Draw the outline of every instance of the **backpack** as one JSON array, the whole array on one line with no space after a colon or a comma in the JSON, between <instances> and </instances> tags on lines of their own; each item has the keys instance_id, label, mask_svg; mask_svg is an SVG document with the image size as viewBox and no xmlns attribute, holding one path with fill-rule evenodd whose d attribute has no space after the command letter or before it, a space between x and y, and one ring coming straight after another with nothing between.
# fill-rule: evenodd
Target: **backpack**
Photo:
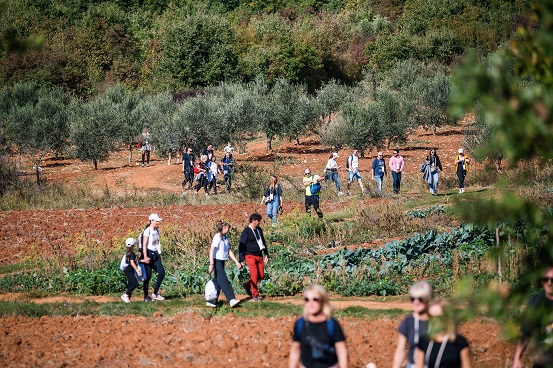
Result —
<instances>
[{"instance_id":1,"label":"backpack","mask_svg":"<svg viewBox=\"0 0 553 368\"><path fill-rule=\"evenodd\" d=\"M129 262L128 264L126 254L124 254L121 260L120 266L120 270L123 271L129 266Z\"/></svg>"},{"instance_id":2,"label":"backpack","mask_svg":"<svg viewBox=\"0 0 553 368\"><path fill-rule=\"evenodd\" d=\"M316 182L318 183L314 183L310 184L310 191L312 195L318 195L322 187L323 186L319 183L321 182ZM312 176L312 180L313 178L315 176Z\"/></svg>"},{"instance_id":3,"label":"backpack","mask_svg":"<svg viewBox=\"0 0 553 368\"><path fill-rule=\"evenodd\" d=\"M332 317L326 321L327 325L327 329L330 337L334 344L335 340L334 317L333 319ZM297 322L295 329L295 334L300 337L305 323L305 319L302 317L300 317Z\"/></svg>"},{"instance_id":4,"label":"backpack","mask_svg":"<svg viewBox=\"0 0 553 368\"><path fill-rule=\"evenodd\" d=\"M350 158L353 159L352 157L353 157L352 155L348 157L346 161L346 165L345 165L348 170L350 168L349 161L350 163Z\"/></svg>"}]
</instances>

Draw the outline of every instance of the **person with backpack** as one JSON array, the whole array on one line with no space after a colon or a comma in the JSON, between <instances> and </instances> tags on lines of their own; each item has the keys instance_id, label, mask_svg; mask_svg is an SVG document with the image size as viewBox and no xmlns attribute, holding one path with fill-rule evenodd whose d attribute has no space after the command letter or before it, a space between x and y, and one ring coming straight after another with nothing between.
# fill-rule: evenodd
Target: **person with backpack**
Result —
<instances>
[{"instance_id":1,"label":"person with backpack","mask_svg":"<svg viewBox=\"0 0 553 368\"><path fill-rule=\"evenodd\" d=\"M333 152L329 157L327 164L325 168L326 175L326 179L330 181L334 181L339 196L345 194L341 190L338 174L339 169L342 167L338 165L336 159L339 157L337 152Z\"/></svg>"},{"instance_id":2,"label":"person with backpack","mask_svg":"<svg viewBox=\"0 0 553 368\"><path fill-rule=\"evenodd\" d=\"M188 183L188 190L191 190L194 179L194 169L195 157L192 148L188 147L182 157L182 171L184 175L184 180L182 184L182 189L184 193L186 184Z\"/></svg>"},{"instance_id":3,"label":"person with backpack","mask_svg":"<svg viewBox=\"0 0 553 368\"><path fill-rule=\"evenodd\" d=\"M158 227L162 220L156 213L149 215L149 223L141 234L141 248L142 252L141 257L142 261L146 266L146 270L147 276L143 283L144 298L144 302L159 301L166 299L159 294L159 289L165 276L165 272L161 257L161 247ZM152 270L157 272L157 277L151 297L148 295L149 289L149 284L152 274Z\"/></svg>"},{"instance_id":4,"label":"person with backpack","mask_svg":"<svg viewBox=\"0 0 553 368\"><path fill-rule=\"evenodd\" d=\"M322 187L320 182L325 180L325 178L315 174L312 175L310 169L306 167L304 177L302 181L305 188L305 205L306 213L310 213L310 209L312 206L319 218L323 218L323 214L320 208L320 191Z\"/></svg>"},{"instance_id":5,"label":"person with backpack","mask_svg":"<svg viewBox=\"0 0 553 368\"><path fill-rule=\"evenodd\" d=\"M455 158L455 169L459 182L459 194L465 193L464 184L465 178L469 169L469 161L464 152L463 148L458 148L458 154Z\"/></svg>"},{"instance_id":6,"label":"person with backpack","mask_svg":"<svg viewBox=\"0 0 553 368\"><path fill-rule=\"evenodd\" d=\"M202 155L201 160L194 168L194 173L196 174L195 178L197 182L196 186L194 187L195 191L194 194L197 195L201 187L203 187L205 192L205 196L209 196L208 183L208 175L209 169L208 162L208 158L206 155Z\"/></svg>"},{"instance_id":7,"label":"person with backpack","mask_svg":"<svg viewBox=\"0 0 553 368\"><path fill-rule=\"evenodd\" d=\"M413 312L403 319L398 328L398 339L393 361L392 368L399 368L403 366L406 350L408 346L407 363L406 368L415 368L414 355L417 345L421 338L426 335L428 328L428 323L429 317L428 310L433 294L432 286L424 279L413 284L408 291L409 297L412 304Z\"/></svg>"},{"instance_id":8,"label":"person with backpack","mask_svg":"<svg viewBox=\"0 0 553 368\"><path fill-rule=\"evenodd\" d=\"M225 156L220 161L224 176L224 181L227 193L231 192L232 179L234 174L234 166L235 162L233 158L231 153L227 152L225 152Z\"/></svg>"},{"instance_id":9,"label":"person with backpack","mask_svg":"<svg viewBox=\"0 0 553 368\"><path fill-rule=\"evenodd\" d=\"M265 188L262 200L262 203L265 203L267 206L266 212L268 217L272 219L273 225L277 223L277 218L279 210L281 210L283 202L282 197L282 189L275 175L271 175L269 180L269 184Z\"/></svg>"},{"instance_id":10,"label":"person with backpack","mask_svg":"<svg viewBox=\"0 0 553 368\"><path fill-rule=\"evenodd\" d=\"M143 145L141 147L142 158L142 162L141 166L143 167L146 165L148 168L150 165L149 163L150 159L150 155L152 148L151 142L150 144L149 141L145 141Z\"/></svg>"},{"instance_id":11,"label":"person with backpack","mask_svg":"<svg viewBox=\"0 0 553 368\"><path fill-rule=\"evenodd\" d=\"M365 194L365 190L362 182L361 177L359 170L359 156L358 158L359 153L357 149L354 149L352 153L348 158L346 162L346 167L348 170L348 178L347 191L348 195L351 195L350 187L354 179L358 181L362 194Z\"/></svg>"},{"instance_id":12,"label":"person with backpack","mask_svg":"<svg viewBox=\"0 0 553 368\"><path fill-rule=\"evenodd\" d=\"M126 303L131 303L130 299L133 292L138 286L138 281L135 275L135 271L139 276L142 276L141 269L138 264L136 256L134 252L134 246L136 242L134 238L128 238L125 242L126 248L126 252L123 258L125 262L124 263L122 259L121 268L127 278L128 283L126 292L120 298Z\"/></svg>"},{"instance_id":13,"label":"person with backpack","mask_svg":"<svg viewBox=\"0 0 553 368\"><path fill-rule=\"evenodd\" d=\"M386 166L385 161L383 157L383 152L378 152L377 157L373 161L371 166L372 174L372 179L377 182L377 189L376 187L377 192L382 192L382 187L383 179L387 174Z\"/></svg>"},{"instance_id":14,"label":"person with backpack","mask_svg":"<svg viewBox=\"0 0 553 368\"><path fill-rule=\"evenodd\" d=\"M324 288L319 285L311 285L306 288L303 294L304 303L303 314L294 324L293 336L293 340L290 351L288 368L294 368L303 367L307 368L318 367L336 367L343 368L348 367L348 351L346 343L346 339L340 324L332 316L332 308L330 304L329 298Z\"/></svg>"},{"instance_id":15,"label":"person with backpack","mask_svg":"<svg viewBox=\"0 0 553 368\"><path fill-rule=\"evenodd\" d=\"M242 265L248 264L250 276L250 280L242 285L247 293L251 298L252 302L260 302L258 283L264 278L264 267L269 263L269 258L266 241L262 230L259 226L262 219L261 215L257 213L253 213L249 218L249 224L242 232L239 241L239 260Z\"/></svg>"},{"instance_id":16,"label":"person with backpack","mask_svg":"<svg viewBox=\"0 0 553 368\"><path fill-rule=\"evenodd\" d=\"M429 185L430 193L435 196L439 195L437 191L439 179L439 170L443 172L443 169L435 148L431 148L429 155L425 159L421 167L420 171L424 173L423 177Z\"/></svg>"}]
</instances>

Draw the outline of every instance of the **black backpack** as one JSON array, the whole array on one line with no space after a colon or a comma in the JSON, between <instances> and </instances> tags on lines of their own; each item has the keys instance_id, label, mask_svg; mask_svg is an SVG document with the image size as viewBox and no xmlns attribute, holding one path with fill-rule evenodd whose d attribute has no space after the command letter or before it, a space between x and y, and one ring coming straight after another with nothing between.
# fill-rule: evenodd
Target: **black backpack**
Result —
<instances>
[{"instance_id":1,"label":"black backpack","mask_svg":"<svg viewBox=\"0 0 553 368\"><path fill-rule=\"evenodd\" d=\"M349 164L350 160L350 158L354 159L351 157L353 157L352 155L348 157L346 161L346 165L345 165L348 170L350 168Z\"/></svg>"}]
</instances>

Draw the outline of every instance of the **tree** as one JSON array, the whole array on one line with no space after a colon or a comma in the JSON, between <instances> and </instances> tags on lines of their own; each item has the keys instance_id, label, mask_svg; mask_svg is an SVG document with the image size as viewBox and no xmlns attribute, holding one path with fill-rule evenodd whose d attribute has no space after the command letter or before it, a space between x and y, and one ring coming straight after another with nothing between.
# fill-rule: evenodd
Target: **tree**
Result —
<instances>
[{"instance_id":1,"label":"tree","mask_svg":"<svg viewBox=\"0 0 553 368\"><path fill-rule=\"evenodd\" d=\"M3 126L8 144L15 145L21 153L28 154L34 165L37 183L40 183L40 165L46 155L52 152L59 154L67 147L69 134L68 113L69 97L57 88L40 87L35 83L31 82L4 88L0 94L0 104Z\"/></svg>"}]
</instances>

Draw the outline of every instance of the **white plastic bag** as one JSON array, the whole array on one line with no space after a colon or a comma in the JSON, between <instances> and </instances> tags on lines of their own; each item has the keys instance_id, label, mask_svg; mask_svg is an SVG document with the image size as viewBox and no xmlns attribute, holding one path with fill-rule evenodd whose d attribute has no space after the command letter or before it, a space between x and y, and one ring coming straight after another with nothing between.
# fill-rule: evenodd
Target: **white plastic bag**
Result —
<instances>
[{"instance_id":1,"label":"white plastic bag","mask_svg":"<svg viewBox=\"0 0 553 368\"><path fill-rule=\"evenodd\" d=\"M127 268L129 264L127 262L126 255L123 255L122 259L121 260L120 266L120 270L123 271Z\"/></svg>"},{"instance_id":2,"label":"white plastic bag","mask_svg":"<svg viewBox=\"0 0 553 368\"><path fill-rule=\"evenodd\" d=\"M211 279L210 281L208 281L205 287L205 300L208 301L212 301L217 299L218 297L218 291L215 285Z\"/></svg>"}]
</instances>

